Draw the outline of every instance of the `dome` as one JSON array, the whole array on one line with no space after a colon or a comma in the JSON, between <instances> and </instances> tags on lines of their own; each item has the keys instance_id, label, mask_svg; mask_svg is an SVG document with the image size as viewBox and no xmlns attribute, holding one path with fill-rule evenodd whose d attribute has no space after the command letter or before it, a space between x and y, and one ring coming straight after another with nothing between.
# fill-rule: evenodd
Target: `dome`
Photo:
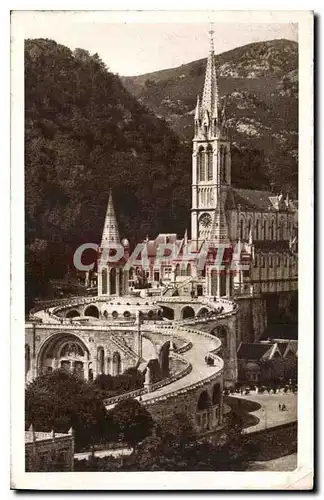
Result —
<instances>
[{"instance_id":1,"label":"dome","mask_svg":"<svg viewBox=\"0 0 324 500\"><path fill-rule=\"evenodd\" d=\"M128 247L129 246L129 242L127 238L123 238L121 241L121 243L124 247Z\"/></svg>"}]
</instances>

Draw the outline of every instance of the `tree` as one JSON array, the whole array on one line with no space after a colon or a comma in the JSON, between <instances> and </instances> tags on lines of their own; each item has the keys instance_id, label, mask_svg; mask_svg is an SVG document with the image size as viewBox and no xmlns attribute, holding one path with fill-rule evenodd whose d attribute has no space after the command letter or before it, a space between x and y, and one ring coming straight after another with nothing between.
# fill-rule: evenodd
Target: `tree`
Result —
<instances>
[{"instance_id":1,"label":"tree","mask_svg":"<svg viewBox=\"0 0 324 500\"><path fill-rule=\"evenodd\" d=\"M32 423L35 431L49 431L53 429L58 432L67 432L71 427L75 430L76 449L89 445L93 446L103 440L109 441L114 438L114 428L112 420L108 414L98 393L87 383L66 371L61 369L48 374L39 376L27 386L25 394L25 423L27 429Z\"/></svg>"},{"instance_id":2,"label":"tree","mask_svg":"<svg viewBox=\"0 0 324 500\"><path fill-rule=\"evenodd\" d=\"M138 442L150 435L152 429L154 424L152 417L149 413L137 400L129 398L118 402L111 412L114 423L117 429L118 434L121 440L129 444L130 446L135 447Z\"/></svg>"}]
</instances>

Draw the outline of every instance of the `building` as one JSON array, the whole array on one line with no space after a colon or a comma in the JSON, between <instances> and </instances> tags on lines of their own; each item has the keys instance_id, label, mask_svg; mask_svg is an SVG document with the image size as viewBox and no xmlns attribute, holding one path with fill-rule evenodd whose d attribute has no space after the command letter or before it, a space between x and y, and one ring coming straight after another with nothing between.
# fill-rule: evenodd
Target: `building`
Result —
<instances>
[{"instance_id":1,"label":"building","mask_svg":"<svg viewBox=\"0 0 324 500\"><path fill-rule=\"evenodd\" d=\"M279 383L297 380L297 374L298 354L297 341L286 341L281 339L273 341L265 341L257 343L240 343L237 354L238 368L238 382L248 382L254 384L258 384Z\"/></svg>"},{"instance_id":2,"label":"building","mask_svg":"<svg viewBox=\"0 0 324 500\"><path fill-rule=\"evenodd\" d=\"M239 305L237 332L237 342L251 342L260 339L268 324L276 321L278 314L290 316L298 288L298 261L297 257L298 215L297 201L282 193L236 188L231 185L231 144L225 107L219 94L212 36L208 57L202 99L198 95L194 118L195 131L193 140L192 177L191 240L186 232L183 238L179 239L176 234L160 234L153 241L146 238L144 242L150 263L140 273L140 266L130 271L129 278L133 286L136 276L144 274L151 287L162 289L165 296L206 296L233 298ZM174 251L168 261L161 262L156 258L161 244L170 246ZM106 289L102 287L107 272L105 268L99 274L98 295L103 294ZM205 266L201 266L200 256L207 246L208 250ZM126 278L124 283L124 290L127 291ZM120 273L117 268L113 275ZM113 218L112 227L116 224Z\"/></svg>"},{"instance_id":3,"label":"building","mask_svg":"<svg viewBox=\"0 0 324 500\"><path fill-rule=\"evenodd\" d=\"M32 424L30 429L25 432L25 466L26 472L64 472L73 471L74 465L74 436L71 428L68 434L51 432L37 432L33 430Z\"/></svg>"}]
</instances>

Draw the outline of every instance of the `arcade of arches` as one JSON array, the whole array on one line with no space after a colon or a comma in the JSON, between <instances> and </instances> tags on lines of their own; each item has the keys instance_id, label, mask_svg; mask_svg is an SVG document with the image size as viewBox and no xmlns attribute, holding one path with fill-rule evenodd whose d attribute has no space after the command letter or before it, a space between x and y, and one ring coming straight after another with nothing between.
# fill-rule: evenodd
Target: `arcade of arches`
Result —
<instances>
[{"instance_id":1,"label":"arcade of arches","mask_svg":"<svg viewBox=\"0 0 324 500\"><path fill-rule=\"evenodd\" d=\"M221 417L222 392L220 383L216 383L213 387L211 397L207 390L205 390L200 394L197 405L196 424L200 431L207 431L213 428L220 423Z\"/></svg>"},{"instance_id":2,"label":"arcade of arches","mask_svg":"<svg viewBox=\"0 0 324 500\"><path fill-rule=\"evenodd\" d=\"M60 368L66 369L82 379L91 380L98 374L108 374L116 376L122 373L122 361L120 353L116 351L111 354L105 352L103 347L98 347L94 366L88 349L80 338L72 334L57 334L47 340L41 349L38 357L37 368L37 373L47 373ZM27 374L31 367L30 352L30 347L25 344L25 374Z\"/></svg>"}]
</instances>

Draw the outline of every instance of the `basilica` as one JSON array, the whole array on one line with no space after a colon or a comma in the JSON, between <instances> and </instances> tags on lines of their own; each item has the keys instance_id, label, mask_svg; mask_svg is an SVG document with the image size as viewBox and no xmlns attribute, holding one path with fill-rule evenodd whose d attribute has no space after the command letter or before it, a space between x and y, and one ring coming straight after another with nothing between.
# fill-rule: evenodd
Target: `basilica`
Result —
<instances>
[{"instance_id":1,"label":"basilica","mask_svg":"<svg viewBox=\"0 0 324 500\"><path fill-rule=\"evenodd\" d=\"M257 190L234 188L231 184L231 145L225 107L221 105L217 78L212 33L202 96L198 95L194 118L194 129L192 163L191 240L187 231L181 240L176 234L160 234L153 240L146 239L144 243L149 265L137 266L123 273L123 260L117 265L102 264L98 274L98 295L126 294L138 283L138 276L145 276L153 291L164 296L206 296L232 298L239 304L239 319L237 329L237 341L252 342L261 338L273 316L280 313L289 315L291 304L297 294L298 284L297 242L298 234L298 210L297 201L290 198L288 194ZM119 239L118 224L110 195L101 245L101 251ZM177 249L169 260L160 261L157 257L160 245L168 245ZM203 251L207 255L202 266L201 256ZM128 240L122 240L127 252Z\"/></svg>"}]
</instances>

